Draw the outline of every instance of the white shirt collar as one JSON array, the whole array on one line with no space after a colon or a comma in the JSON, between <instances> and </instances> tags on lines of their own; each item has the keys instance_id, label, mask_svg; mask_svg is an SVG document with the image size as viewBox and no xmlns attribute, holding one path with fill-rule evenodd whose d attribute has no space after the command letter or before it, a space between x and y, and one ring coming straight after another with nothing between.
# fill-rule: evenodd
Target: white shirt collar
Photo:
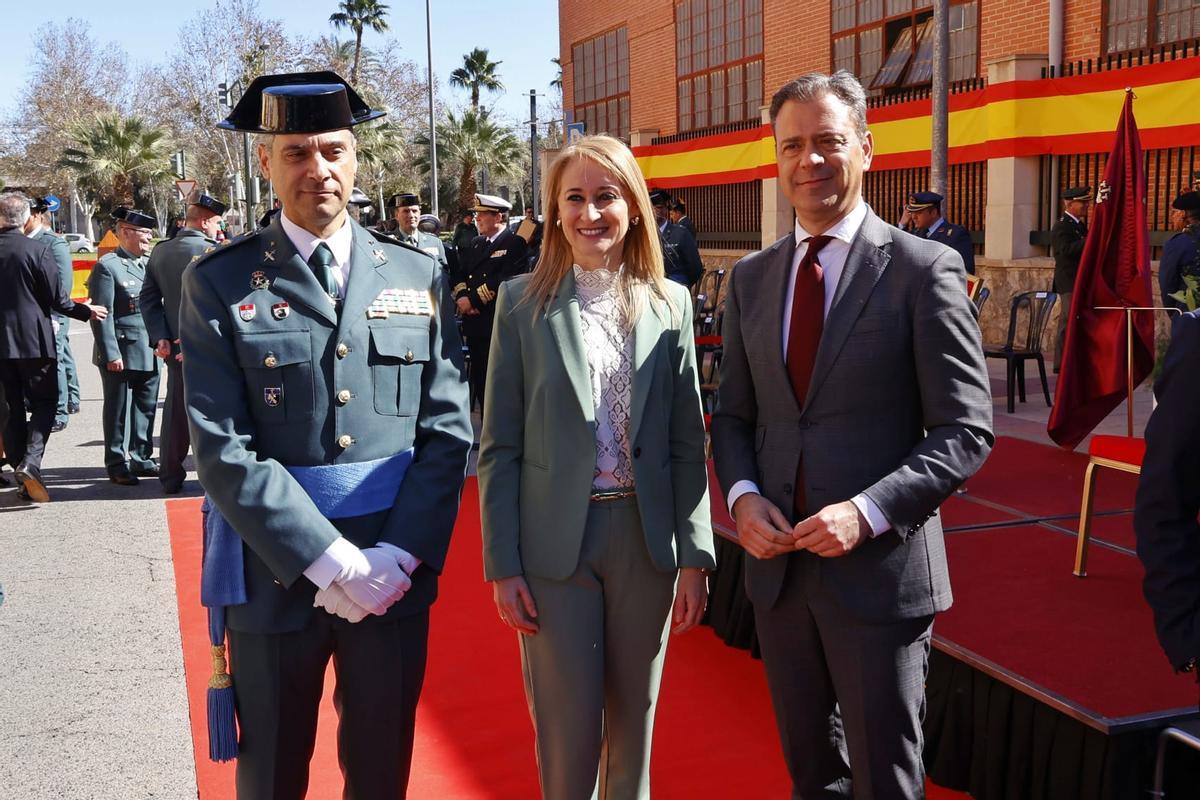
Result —
<instances>
[{"instance_id":1,"label":"white shirt collar","mask_svg":"<svg viewBox=\"0 0 1200 800\"><path fill-rule=\"evenodd\" d=\"M25 235L31 239L39 235L42 230L43 230L43 226L39 225L32 231Z\"/></svg>"},{"instance_id":2,"label":"white shirt collar","mask_svg":"<svg viewBox=\"0 0 1200 800\"><path fill-rule=\"evenodd\" d=\"M1069 212L1064 211L1065 216L1069 217L1078 224L1080 221L1080 219Z\"/></svg>"},{"instance_id":3,"label":"white shirt collar","mask_svg":"<svg viewBox=\"0 0 1200 800\"><path fill-rule=\"evenodd\" d=\"M303 260L307 262L318 245L323 241L330 249L333 255L334 265L343 269L348 269L353 238L353 232L348 215L342 227L327 239L323 240L292 222L285 212L280 212L280 219L282 228Z\"/></svg>"},{"instance_id":4,"label":"white shirt collar","mask_svg":"<svg viewBox=\"0 0 1200 800\"><path fill-rule=\"evenodd\" d=\"M867 214L867 205L860 199L854 208L831 228L823 232L811 233L805 230L797 219L795 226L795 240L798 248L805 239L818 235L826 235L834 238L849 245L857 235Z\"/></svg>"}]
</instances>

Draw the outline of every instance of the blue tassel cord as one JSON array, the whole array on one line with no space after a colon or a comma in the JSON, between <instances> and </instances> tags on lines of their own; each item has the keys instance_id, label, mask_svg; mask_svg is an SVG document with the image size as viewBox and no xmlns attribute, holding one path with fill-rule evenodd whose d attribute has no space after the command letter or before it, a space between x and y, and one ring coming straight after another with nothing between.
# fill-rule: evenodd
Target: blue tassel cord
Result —
<instances>
[{"instance_id":1,"label":"blue tassel cord","mask_svg":"<svg viewBox=\"0 0 1200 800\"><path fill-rule=\"evenodd\" d=\"M235 709L235 696L232 684L232 679L226 668L226 651L223 643L211 647L213 670L207 689L207 718L209 738L209 759L216 762L224 762L236 759L238 754L237 731Z\"/></svg>"}]
</instances>

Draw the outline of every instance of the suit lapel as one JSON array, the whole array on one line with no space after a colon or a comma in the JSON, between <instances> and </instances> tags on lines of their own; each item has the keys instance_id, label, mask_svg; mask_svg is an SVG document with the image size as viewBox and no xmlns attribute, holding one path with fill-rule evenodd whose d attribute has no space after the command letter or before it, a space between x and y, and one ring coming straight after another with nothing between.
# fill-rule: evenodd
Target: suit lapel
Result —
<instances>
[{"instance_id":1,"label":"suit lapel","mask_svg":"<svg viewBox=\"0 0 1200 800\"><path fill-rule=\"evenodd\" d=\"M889 249L891 238L885 226L869 209L867 216L853 242L845 264L828 314L825 321L804 406L808 407L827 376L871 293L890 260Z\"/></svg>"},{"instance_id":2,"label":"suit lapel","mask_svg":"<svg viewBox=\"0 0 1200 800\"><path fill-rule=\"evenodd\" d=\"M303 305L326 319L333 325L337 325L337 316L323 289L318 285L316 279L308 265L301 257L283 230L277 214L268 227L259 238L261 249L261 269L270 280L271 288L290 302Z\"/></svg>"},{"instance_id":3,"label":"suit lapel","mask_svg":"<svg viewBox=\"0 0 1200 800\"><path fill-rule=\"evenodd\" d=\"M573 271L569 269L559 285L558 292L551 301L546 318L585 420L590 423L595 421L589 368L586 358L586 351L581 330L579 305L575 293L575 281Z\"/></svg>"},{"instance_id":4,"label":"suit lapel","mask_svg":"<svg viewBox=\"0 0 1200 800\"><path fill-rule=\"evenodd\" d=\"M636 442L650 388L653 381L656 356L658 349L657 345L663 333L663 322L647 297L632 333L633 341L633 363L631 364L632 400L630 427L630 442Z\"/></svg>"},{"instance_id":5,"label":"suit lapel","mask_svg":"<svg viewBox=\"0 0 1200 800\"><path fill-rule=\"evenodd\" d=\"M795 253L795 237L794 232L773 246L779 249L771 258L769 269L763 272L763 284L757 293L750 293L763 299L762 306L765 310L760 330L749 333L755 341L766 342L767 361L776 373L775 382L788 388L784 394L796 405L797 414L800 410L791 387L791 380L787 370L786 355L783 351L782 332L784 328L784 307L788 296L791 268Z\"/></svg>"},{"instance_id":6,"label":"suit lapel","mask_svg":"<svg viewBox=\"0 0 1200 800\"><path fill-rule=\"evenodd\" d=\"M347 331L360 320L366 320L365 311L370 304L387 285L387 281L381 273L381 267L388 262L386 253L366 231L351 221L354 236L351 251L351 267L339 327L339 331Z\"/></svg>"}]
</instances>

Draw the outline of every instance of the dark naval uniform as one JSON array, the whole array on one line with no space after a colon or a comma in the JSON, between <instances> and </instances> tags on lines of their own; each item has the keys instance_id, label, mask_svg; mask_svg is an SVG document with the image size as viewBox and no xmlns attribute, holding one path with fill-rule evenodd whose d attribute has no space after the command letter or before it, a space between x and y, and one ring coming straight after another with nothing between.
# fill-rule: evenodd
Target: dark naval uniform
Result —
<instances>
[{"instance_id":1,"label":"dark naval uniform","mask_svg":"<svg viewBox=\"0 0 1200 800\"><path fill-rule=\"evenodd\" d=\"M454 299L465 297L480 314L462 316L462 326L471 360L470 377L474 400L483 405L487 368L495 310L495 300L500 283L528 270L527 243L506 226L492 241L483 236L476 237L465 251L459 251L459 270L452 277Z\"/></svg>"},{"instance_id":2,"label":"dark naval uniform","mask_svg":"<svg viewBox=\"0 0 1200 800\"><path fill-rule=\"evenodd\" d=\"M975 274L975 259L974 246L969 232L961 226L950 223L943 218L940 224L930 232L923 232L924 237L941 243L950 247L961 255L967 274Z\"/></svg>"},{"instance_id":3,"label":"dark naval uniform","mask_svg":"<svg viewBox=\"0 0 1200 800\"><path fill-rule=\"evenodd\" d=\"M92 303L108 307L110 314L103 322L93 321L94 347L93 361L99 368L103 386L103 430L105 446L105 465L110 473L131 471L135 474L152 474L157 471L153 459L153 428L159 385L159 360L155 355L137 302L145 277L145 258L132 256L121 247L97 261L87 282ZM107 363L122 359L125 369L121 372L108 372Z\"/></svg>"},{"instance_id":4,"label":"dark naval uniform","mask_svg":"<svg viewBox=\"0 0 1200 800\"><path fill-rule=\"evenodd\" d=\"M197 229L184 227L170 240L159 243L152 252L147 263L145 279L139 297L139 305L152 346L162 339L172 342L171 355L167 360L167 390L160 433L160 480L167 491L178 491L186 476L182 465L189 448L189 436L182 381L182 364L175 359L181 348L175 343L179 338L179 310L181 301L183 273L186 267L217 246L216 242Z\"/></svg>"},{"instance_id":5,"label":"dark naval uniform","mask_svg":"<svg viewBox=\"0 0 1200 800\"><path fill-rule=\"evenodd\" d=\"M423 678L428 621L458 508L472 437L460 343L443 272L431 257L353 223L349 278L337 311L275 217L268 226L206 256L185 271L180 322L187 407L197 471L207 492L243 540L247 602L226 609L241 737L238 782L252 796L302 796L329 652L338 652L339 752L351 797L393 796L407 781L415 709ZM384 614L353 624L313 607L315 586L302 575L340 534L362 549L385 541L406 550L423 562L411 575L412 588ZM328 520L285 468L365 462L400 454L411 447L416 452L391 509L362 516ZM377 773L384 764L390 789L364 788L355 776Z\"/></svg>"},{"instance_id":6,"label":"dark naval uniform","mask_svg":"<svg viewBox=\"0 0 1200 800\"><path fill-rule=\"evenodd\" d=\"M70 318L55 312L52 317L54 322L58 381L58 394L55 427L66 427L70 410L80 405L80 390L75 363L69 340ZM64 238L55 234L49 228L42 228L33 239L50 245L58 270L58 277L65 297L70 298L74 287L74 275L69 246Z\"/></svg>"},{"instance_id":7,"label":"dark naval uniform","mask_svg":"<svg viewBox=\"0 0 1200 800\"><path fill-rule=\"evenodd\" d=\"M1200 279L1200 196L1200 192L1191 191L1180 194L1172 203L1172 207L1187 214L1188 223L1182 231L1176 234L1165 244L1159 266L1159 282L1163 306L1188 311L1187 304L1171 297L1172 293L1180 292L1187 287L1183 276L1190 276Z\"/></svg>"},{"instance_id":8,"label":"dark naval uniform","mask_svg":"<svg viewBox=\"0 0 1200 800\"><path fill-rule=\"evenodd\" d=\"M686 286L694 286L703 275L704 269L695 239L685 226L668 222L660 230L660 238L664 257L666 277Z\"/></svg>"}]
</instances>

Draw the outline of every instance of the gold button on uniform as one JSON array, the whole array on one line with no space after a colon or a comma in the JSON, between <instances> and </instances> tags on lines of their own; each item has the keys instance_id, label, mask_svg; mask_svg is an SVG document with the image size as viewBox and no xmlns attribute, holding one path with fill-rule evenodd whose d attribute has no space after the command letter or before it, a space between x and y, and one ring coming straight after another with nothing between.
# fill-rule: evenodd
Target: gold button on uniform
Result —
<instances>
[{"instance_id":1,"label":"gold button on uniform","mask_svg":"<svg viewBox=\"0 0 1200 800\"><path fill-rule=\"evenodd\" d=\"M404 362L410 364L413 362L415 357L413 352L409 349L405 354L403 358Z\"/></svg>"},{"instance_id":2,"label":"gold button on uniform","mask_svg":"<svg viewBox=\"0 0 1200 800\"><path fill-rule=\"evenodd\" d=\"M343 405L347 404L350 400L352 396L350 390L344 389L338 392L336 396L338 403Z\"/></svg>"},{"instance_id":3,"label":"gold button on uniform","mask_svg":"<svg viewBox=\"0 0 1200 800\"><path fill-rule=\"evenodd\" d=\"M264 359L263 363L265 367L270 368L275 368L278 363L276 356L272 353L268 353Z\"/></svg>"},{"instance_id":4,"label":"gold button on uniform","mask_svg":"<svg viewBox=\"0 0 1200 800\"><path fill-rule=\"evenodd\" d=\"M354 439L349 434L344 434L337 439L337 445L343 449L347 449L354 443Z\"/></svg>"},{"instance_id":5,"label":"gold button on uniform","mask_svg":"<svg viewBox=\"0 0 1200 800\"><path fill-rule=\"evenodd\" d=\"M350 348L344 343L339 343L337 346L335 351L336 355L339 359L343 359L350 353Z\"/></svg>"}]
</instances>

